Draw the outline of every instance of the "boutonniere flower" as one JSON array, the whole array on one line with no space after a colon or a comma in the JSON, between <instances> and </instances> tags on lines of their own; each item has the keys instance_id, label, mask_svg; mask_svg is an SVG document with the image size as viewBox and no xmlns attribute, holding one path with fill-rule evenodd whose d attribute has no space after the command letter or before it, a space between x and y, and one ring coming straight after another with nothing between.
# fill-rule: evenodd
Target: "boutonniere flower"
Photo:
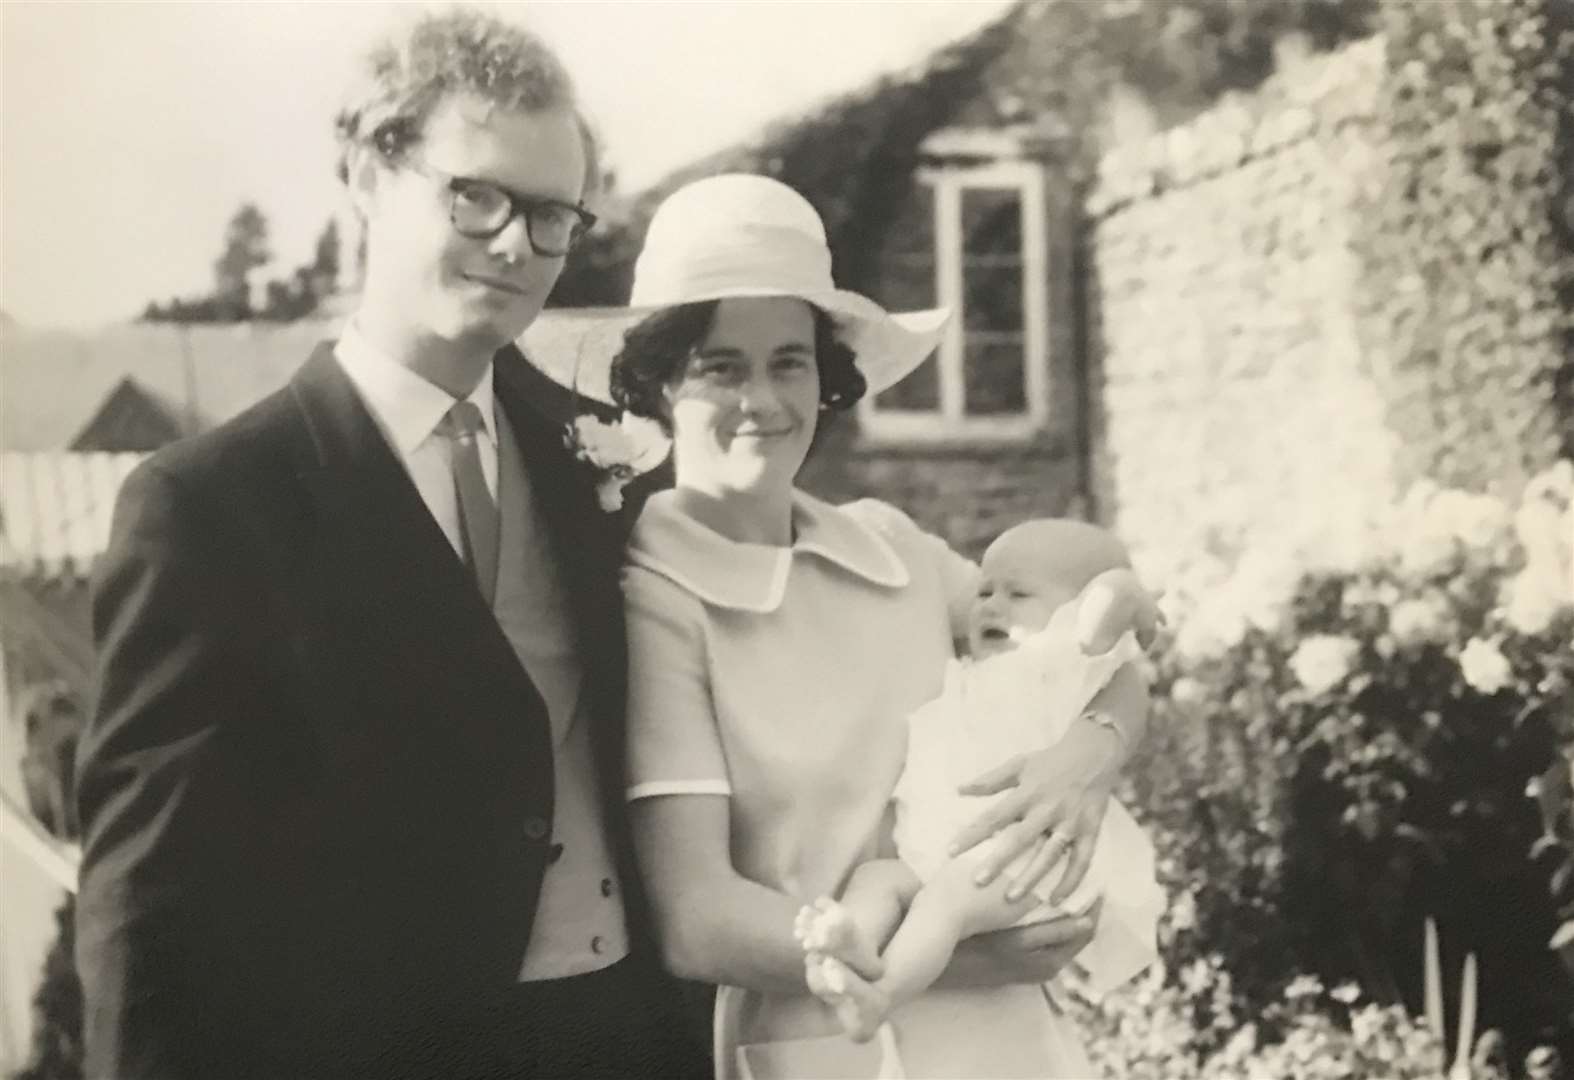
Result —
<instances>
[{"instance_id":1,"label":"boutonniere flower","mask_svg":"<svg viewBox=\"0 0 1574 1080\"><path fill-rule=\"evenodd\" d=\"M670 441L656 421L624 412L614 424L591 415L579 415L566 428L565 443L578 460L585 462L597 475L596 491L601 509L611 514L623 506L623 488L633 479L655 467L664 459L670 447Z\"/></svg>"}]
</instances>

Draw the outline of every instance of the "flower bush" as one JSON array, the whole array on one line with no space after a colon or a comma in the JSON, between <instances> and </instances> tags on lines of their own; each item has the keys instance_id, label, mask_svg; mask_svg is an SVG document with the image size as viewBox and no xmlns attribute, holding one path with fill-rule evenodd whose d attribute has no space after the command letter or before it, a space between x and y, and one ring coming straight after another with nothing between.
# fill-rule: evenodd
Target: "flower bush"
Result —
<instances>
[{"instance_id":1,"label":"flower bush","mask_svg":"<svg viewBox=\"0 0 1574 1080\"><path fill-rule=\"evenodd\" d=\"M1297 976L1249 1022L1231 1003L1235 992L1218 956L1193 961L1173 979L1160 969L1094 1008L1078 1002L1073 1005L1090 1036L1090 1052L1105 1076L1136 1080L1261 1080L1293 1077L1297 1080L1445 1080L1445 1052L1432 1029L1400 1008L1365 1001L1352 983L1328 991L1315 976ZM1508 1073L1492 1060L1493 1041L1487 1039L1470 1072L1471 1080L1506 1080Z\"/></svg>"},{"instance_id":2,"label":"flower bush","mask_svg":"<svg viewBox=\"0 0 1574 1080\"><path fill-rule=\"evenodd\" d=\"M1156 659L1157 722L1126 794L1152 828L1177 905L1167 924L1163 951L1176 975L1141 1012L1153 1026L1185 1018L1184 1056L1207 1076L1322 1074L1282 1065L1310 1040L1353 1070L1328 1075L1422 1076L1366 1064L1370 1040L1405 1042L1407 1029L1383 1009L1420 1004L1422 922L1436 916L1454 969L1467 950L1480 957L1481 1025L1502 1030L1511 1060L1544 1041L1571 1053L1572 966L1559 965L1559 949L1574 957L1574 696L1574 463L1561 461L1529 483L1517 509L1495 498L1419 484L1362 543L1338 545L1353 557L1333 566L1325 546L1286 553L1287 570L1269 571L1259 551L1235 576L1208 570L1168 598L1177 637ZM1360 1013L1320 1006L1314 1017L1285 1004L1298 973L1360 985L1372 1004ZM1212 971L1209 995L1189 994L1182 981L1204 982L1199 962Z\"/></svg>"}]
</instances>

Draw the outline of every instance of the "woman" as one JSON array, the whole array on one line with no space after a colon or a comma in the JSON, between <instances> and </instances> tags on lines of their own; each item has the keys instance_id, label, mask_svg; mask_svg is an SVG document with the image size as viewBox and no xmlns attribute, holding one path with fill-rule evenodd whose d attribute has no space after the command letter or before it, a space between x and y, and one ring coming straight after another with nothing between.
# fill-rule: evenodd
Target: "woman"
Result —
<instances>
[{"instance_id":1,"label":"woman","mask_svg":"<svg viewBox=\"0 0 1574 1080\"><path fill-rule=\"evenodd\" d=\"M834 508L796 489L795 480L825 416L895 383L933 351L945 315L890 316L865 298L834 288L822 223L807 201L774 180L726 175L695 182L671 196L654 217L637 269L633 305L656 312L628 333L610 379L619 405L662 424L673 436L675 487L648 500L631 539L625 572L629 642L629 797L637 847L668 964L680 975L717 984L716 1071L720 1077L838 1075L992 1076L1086 1075L1075 1032L1048 1004L1040 986L1087 940L1091 928L1068 919L969 939L938 989L897 1010L877 1043L854 1044L807 989L793 920L805 901L838 893L854 866L889 849L888 801L904 761L905 713L937 694L977 569L888 505L869 502ZM1082 877L1112 781L1145 723L1145 686L1113 683L1097 701L1103 723L1079 723L1053 751L1010 764L972 785L979 793L1012 789L957 842L962 849L1005 829L985 879L1026 850L1037 854L1009 888L1019 896L1064 856L1073 863L1061 887L1068 893ZM853 974L877 978L878 960Z\"/></svg>"}]
</instances>

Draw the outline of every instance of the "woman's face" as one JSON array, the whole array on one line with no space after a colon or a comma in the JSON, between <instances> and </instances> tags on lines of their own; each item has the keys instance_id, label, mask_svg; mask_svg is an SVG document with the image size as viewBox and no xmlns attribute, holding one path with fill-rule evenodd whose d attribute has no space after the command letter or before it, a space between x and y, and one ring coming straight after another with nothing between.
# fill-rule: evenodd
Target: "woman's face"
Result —
<instances>
[{"instance_id":1,"label":"woman's face","mask_svg":"<svg viewBox=\"0 0 1574 1080\"><path fill-rule=\"evenodd\" d=\"M815 349L815 322L810 304L794 297L723 299L718 305L711 327L668 392L673 430L675 461L682 481L719 491L757 491L773 486L789 487L808 453L817 422L820 386Z\"/></svg>"}]
</instances>

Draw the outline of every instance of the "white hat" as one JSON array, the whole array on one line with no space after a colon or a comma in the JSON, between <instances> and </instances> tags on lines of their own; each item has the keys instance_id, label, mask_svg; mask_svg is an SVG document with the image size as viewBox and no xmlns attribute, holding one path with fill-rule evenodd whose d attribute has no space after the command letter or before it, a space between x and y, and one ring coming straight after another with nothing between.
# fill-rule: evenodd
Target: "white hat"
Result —
<instances>
[{"instance_id":1,"label":"white hat","mask_svg":"<svg viewBox=\"0 0 1574 1080\"><path fill-rule=\"evenodd\" d=\"M792 188L766 176L728 173L691 182L667 197L653 215L635 271L629 307L596 314L596 321L624 330L653 311L688 303L742 297L794 296L821 308L836 323L839 339L852 350L871 395L882 392L909 374L938 347L949 312L943 308L894 315L863 295L837 288L832 279L830 254L822 221L812 205ZM594 345L583 339L572 383L582 392L605 398L606 370L618 349Z\"/></svg>"}]
</instances>

